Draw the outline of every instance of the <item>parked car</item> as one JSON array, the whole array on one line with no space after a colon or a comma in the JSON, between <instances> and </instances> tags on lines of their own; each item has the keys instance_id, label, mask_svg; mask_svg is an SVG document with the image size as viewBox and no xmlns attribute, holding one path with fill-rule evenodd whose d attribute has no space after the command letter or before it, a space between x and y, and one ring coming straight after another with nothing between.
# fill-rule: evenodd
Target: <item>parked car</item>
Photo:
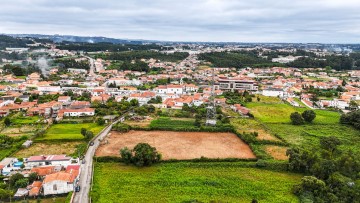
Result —
<instances>
[{"instance_id":1,"label":"parked car","mask_svg":"<svg viewBox=\"0 0 360 203\"><path fill-rule=\"evenodd\" d=\"M90 142L90 146L93 146L94 144L94 142Z\"/></svg>"},{"instance_id":2,"label":"parked car","mask_svg":"<svg viewBox=\"0 0 360 203\"><path fill-rule=\"evenodd\" d=\"M84 158L82 161L82 164L85 164L86 162L86 160Z\"/></svg>"},{"instance_id":3,"label":"parked car","mask_svg":"<svg viewBox=\"0 0 360 203\"><path fill-rule=\"evenodd\" d=\"M75 188L75 192L79 192L80 190L80 186L78 184Z\"/></svg>"}]
</instances>

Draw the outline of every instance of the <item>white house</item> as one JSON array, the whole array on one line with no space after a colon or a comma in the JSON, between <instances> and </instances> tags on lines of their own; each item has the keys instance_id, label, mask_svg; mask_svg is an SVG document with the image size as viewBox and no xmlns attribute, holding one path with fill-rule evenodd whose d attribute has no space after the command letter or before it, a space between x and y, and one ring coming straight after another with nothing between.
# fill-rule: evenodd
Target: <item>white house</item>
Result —
<instances>
[{"instance_id":1,"label":"white house","mask_svg":"<svg viewBox=\"0 0 360 203\"><path fill-rule=\"evenodd\" d=\"M39 156L32 156L28 158L24 159L26 168L31 168L41 166L52 165L57 166L61 166L66 167L71 164L72 160L72 158L65 155L41 155Z\"/></svg>"},{"instance_id":2,"label":"white house","mask_svg":"<svg viewBox=\"0 0 360 203\"><path fill-rule=\"evenodd\" d=\"M262 95L266 96L275 97L284 97L285 93L282 89L268 88L270 89L265 89L262 91Z\"/></svg>"},{"instance_id":3,"label":"white house","mask_svg":"<svg viewBox=\"0 0 360 203\"><path fill-rule=\"evenodd\" d=\"M62 112L64 117L79 117L90 116L94 116L95 114L95 109L91 108L84 108L82 109L62 109L61 112Z\"/></svg>"},{"instance_id":4,"label":"white house","mask_svg":"<svg viewBox=\"0 0 360 203\"><path fill-rule=\"evenodd\" d=\"M38 89L38 91L45 92L58 92L62 89L61 88L60 86L39 86Z\"/></svg>"},{"instance_id":5,"label":"white house","mask_svg":"<svg viewBox=\"0 0 360 203\"><path fill-rule=\"evenodd\" d=\"M75 184L75 180L77 176L78 173L66 172L56 172L58 173L51 174L46 176L43 182L43 191L44 195L63 194L68 193L74 190Z\"/></svg>"}]
</instances>

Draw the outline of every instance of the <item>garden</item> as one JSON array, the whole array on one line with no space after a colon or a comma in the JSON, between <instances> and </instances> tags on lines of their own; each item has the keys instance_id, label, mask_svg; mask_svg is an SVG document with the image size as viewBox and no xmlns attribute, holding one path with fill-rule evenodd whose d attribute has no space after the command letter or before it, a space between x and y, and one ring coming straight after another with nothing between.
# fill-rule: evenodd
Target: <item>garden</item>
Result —
<instances>
[{"instance_id":1,"label":"garden","mask_svg":"<svg viewBox=\"0 0 360 203\"><path fill-rule=\"evenodd\" d=\"M94 135L98 134L104 127L104 126L99 125L96 123L83 123L79 124L54 124L50 126L44 134L35 139L39 141L50 140L71 140L69 141L76 140L82 140L85 138L84 137L81 133L81 129L84 128L94 133Z\"/></svg>"}]
</instances>

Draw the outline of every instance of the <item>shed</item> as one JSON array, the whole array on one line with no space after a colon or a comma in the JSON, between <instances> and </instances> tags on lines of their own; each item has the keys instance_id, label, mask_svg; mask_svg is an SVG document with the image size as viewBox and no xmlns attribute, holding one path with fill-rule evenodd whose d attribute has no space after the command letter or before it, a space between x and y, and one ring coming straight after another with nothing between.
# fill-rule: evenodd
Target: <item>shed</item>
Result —
<instances>
[{"instance_id":1,"label":"shed","mask_svg":"<svg viewBox=\"0 0 360 203\"><path fill-rule=\"evenodd\" d=\"M34 141L28 140L26 141L21 145L26 148L27 148L31 146L33 142Z\"/></svg>"}]
</instances>

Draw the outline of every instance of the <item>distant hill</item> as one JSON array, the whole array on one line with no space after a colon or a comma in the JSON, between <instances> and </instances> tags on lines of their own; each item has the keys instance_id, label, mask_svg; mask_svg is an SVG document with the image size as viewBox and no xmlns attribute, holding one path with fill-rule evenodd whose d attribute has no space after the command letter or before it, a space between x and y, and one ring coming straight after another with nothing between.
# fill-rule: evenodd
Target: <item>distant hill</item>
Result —
<instances>
[{"instance_id":1,"label":"distant hill","mask_svg":"<svg viewBox=\"0 0 360 203\"><path fill-rule=\"evenodd\" d=\"M104 37L92 36L82 36L62 35L52 35L32 34L7 34L8 36L17 37L27 37L43 39L47 39L52 40L52 41L57 43L64 42L69 42L90 43L99 43L106 42L104 43L123 44L134 44L153 43L157 41L139 40L134 40L120 39Z\"/></svg>"}]
</instances>

